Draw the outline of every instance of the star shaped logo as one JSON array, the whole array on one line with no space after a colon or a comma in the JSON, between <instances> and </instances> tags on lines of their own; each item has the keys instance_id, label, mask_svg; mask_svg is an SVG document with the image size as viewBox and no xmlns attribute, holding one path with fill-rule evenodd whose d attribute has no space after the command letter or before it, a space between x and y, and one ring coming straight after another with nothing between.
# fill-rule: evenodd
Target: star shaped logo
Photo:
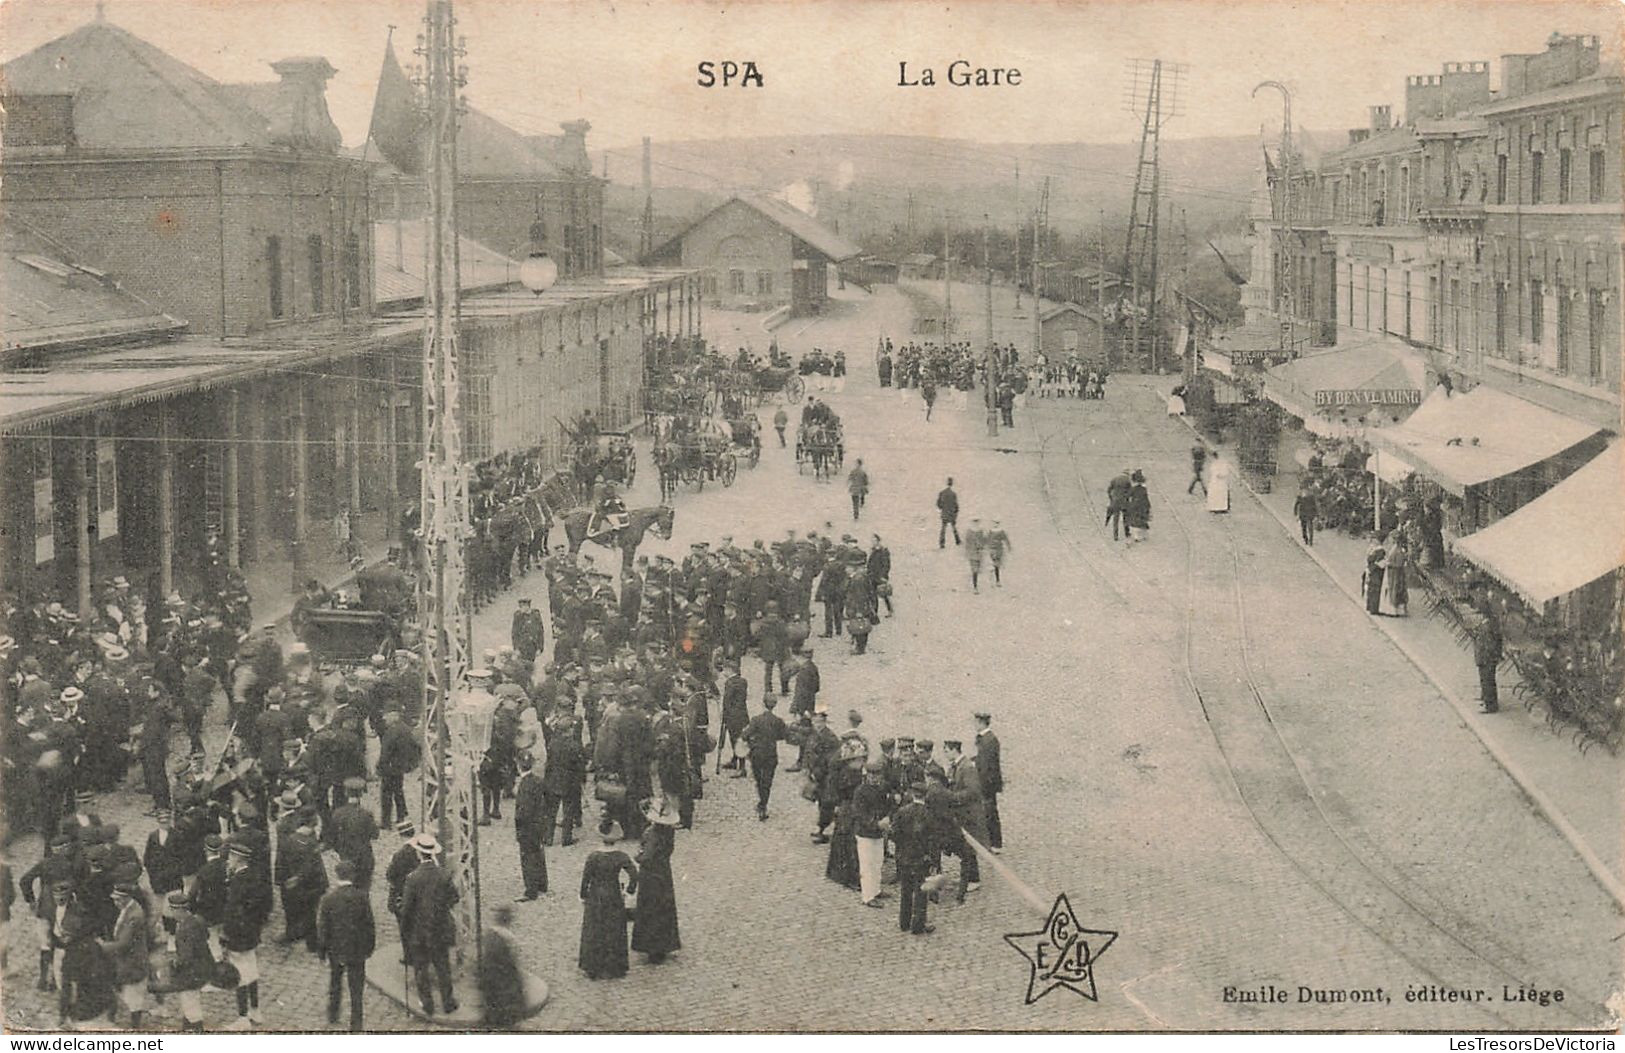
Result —
<instances>
[{"instance_id":1,"label":"star shaped logo","mask_svg":"<svg viewBox=\"0 0 1625 1053\"><path fill-rule=\"evenodd\" d=\"M1098 1001L1093 972L1093 965L1118 936L1116 932L1081 928L1066 896L1063 892L1057 897L1044 926L1039 931L1004 935L1004 940L1019 952L1029 963L1031 972L1024 1002L1030 1006L1056 987L1064 987L1091 1001Z\"/></svg>"}]
</instances>

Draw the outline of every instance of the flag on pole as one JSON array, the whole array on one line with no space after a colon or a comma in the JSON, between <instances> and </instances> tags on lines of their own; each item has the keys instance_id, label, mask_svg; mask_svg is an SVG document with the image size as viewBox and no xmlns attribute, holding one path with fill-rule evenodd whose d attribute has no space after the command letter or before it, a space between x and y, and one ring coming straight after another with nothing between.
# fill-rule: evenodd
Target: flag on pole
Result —
<instances>
[{"instance_id":1,"label":"flag on pole","mask_svg":"<svg viewBox=\"0 0 1625 1053\"><path fill-rule=\"evenodd\" d=\"M1225 275L1229 280L1238 285L1243 285L1247 283L1247 278L1241 274L1212 242L1206 242L1218 258Z\"/></svg>"},{"instance_id":2,"label":"flag on pole","mask_svg":"<svg viewBox=\"0 0 1625 1053\"><path fill-rule=\"evenodd\" d=\"M391 42L386 44L386 50L378 83L369 129L369 138L388 161L403 172L412 175L420 173L423 166L422 132L425 122L414 87L399 64Z\"/></svg>"}]
</instances>

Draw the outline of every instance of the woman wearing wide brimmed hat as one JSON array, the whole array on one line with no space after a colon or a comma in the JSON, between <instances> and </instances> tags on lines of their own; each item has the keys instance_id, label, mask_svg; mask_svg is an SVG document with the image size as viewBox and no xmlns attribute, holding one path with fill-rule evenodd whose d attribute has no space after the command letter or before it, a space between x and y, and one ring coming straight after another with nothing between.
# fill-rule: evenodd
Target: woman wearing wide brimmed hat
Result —
<instances>
[{"instance_id":1,"label":"woman wearing wide brimmed hat","mask_svg":"<svg viewBox=\"0 0 1625 1053\"><path fill-rule=\"evenodd\" d=\"M677 804L671 798L663 796L645 803L643 813L648 822L637 859L639 874L631 948L645 955L649 964L659 964L670 953L680 948L677 908L671 862L675 841L675 829L679 819Z\"/></svg>"}]
</instances>

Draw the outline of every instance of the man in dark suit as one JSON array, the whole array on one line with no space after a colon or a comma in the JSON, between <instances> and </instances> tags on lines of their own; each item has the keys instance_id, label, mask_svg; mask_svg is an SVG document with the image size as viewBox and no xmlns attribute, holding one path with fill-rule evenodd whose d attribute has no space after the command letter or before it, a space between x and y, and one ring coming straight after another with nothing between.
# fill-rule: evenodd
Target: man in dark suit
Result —
<instances>
[{"instance_id":1,"label":"man in dark suit","mask_svg":"<svg viewBox=\"0 0 1625 1053\"><path fill-rule=\"evenodd\" d=\"M451 913L460 896L448 870L439 865L440 845L432 835L421 834L413 840L420 862L403 886L399 918L409 961L416 974L418 991L425 1016L434 1016L434 1002L431 981L438 981L444 1012L449 1015L456 1012L458 1004L453 994L449 952L456 939L456 925Z\"/></svg>"},{"instance_id":2,"label":"man in dark suit","mask_svg":"<svg viewBox=\"0 0 1625 1053\"><path fill-rule=\"evenodd\" d=\"M296 820L294 830L280 841L275 863L274 881L280 887L285 923L285 928L280 943L290 943L303 938L313 952L317 952L318 942L315 931L319 904L328 887L326 871L315 834L313 810L307 810L303 819Z\"/></svg>"},{"instance_id":3,"label":"man in dark suit","mask_svg":"<svg viewBox=\"0 0 1625 1053\"><path fill-rule=\"evenodd\" d=\"M348 803L334 810L331 817L331 845L341 858L351 861L356 867L356 883L364 888L369 887L375 864L372 843L378 836L378 829L372 815L360 804L367 784L360 776L352 776L345 780L344 788L349 798Z\"/></svg>"},{"instance_id":4,"label":"man in dark suit","mask_svg":"<svg viewBox=\"0 0 1625 1053\"><path fill-rule=\"evenodd\" d=\"M417 768L421 761L421 748L416 730L405 723L399 711L389 710L384 713L384 724L380 739L380 750L376 768L380 783L380 828L392 826L395 816L406 818L407 810L404 789L404 776Z\"/></svg>"},{"instance_id":5,"label":"man in dark suit","mask_svg":"<svg viewBox=\"0 0 1625 1053\"><path fill-rule=\"evenodd\" d=\"M792 703L790 710L792 714L810 713L815 709L818 692L821 688L821 676L819 668L814 660L812 647L807 647L803 649L795 679Z\"/></svg>"},{"instance_id":6,"label":"man in dark suit","mask_svg":"<svg viewBox=\"0 0 1625 1053\"><path fill-rule=\"evenodd\" d=\"M1110 480L1107 487L1106 523L1112 526L1114 542L1119 536L1119 525L1122 524L1124 536L1131 536L1131 529L1125 516L1129 494L1133 488L1129 470L1125 469Z\"/></svg>"},{"instance_id":7,"label":"man in dark suit","mask_svg":"<svg viewBox=\"0 0 1625 1053\"><path fill-rule=\"evenodd\" d=\"M1312 546L1314 541L1315 520L1318 514L1318 504L1316 495L1309 482L1304 481L1294 503L1294 514L1299 519L1302 539L1306 545Z\"/></svg>"},{"instance_id":8,"label":"man in dark suit","mask_svg":"<svg viewBox=\"0 0 1625 1053\"><path fill-rule=\"evenodd\" d=\"M1481 712L1488 714L1498 712L1499 706L1496 671L1503 654L1504 640L1502 624L1491 597L1487 583L1482 580L1475 580L1470 587L1471 609L1476 615L1470 628L1472 633L1475 665L1479 675Z\"/></svg>"},{"instance_id":9,"label":"man in dark suit","mask_svg":"<svg viewBox=\"0 0 1625 1053\"><path fill-rule=\"evenodd\" d=\"M157 828L148 836L143 856L143 863L153 893L161 897L181 887L185 876L179 856L180 843L174 831L172 812L168 809L159 809L156 813Z\"/></svg>"},{"instance_id":10,"label":"man in dark suit","mask_svg":"<svg viewBox=\"0 0 1625 1053\"><path fill-rule=\"evenodd\" d=\"M763 698L764 710L751 719L742 735L748 745L751 770L755 780L758 798L757 809L758 818L765 821L768 817L767 807L778 762L778 743L788 738L788 732L784 722L773 711L777 701L773 694L765 694Z\"/></svg>"},{"instance_id":11,"label":"man in dark suit","mask_svg":"<svg viewBox=\"0 0 1625 1053\"><path fill-rule=\"evenodd\" d=\"M1003 788L1000 742L990 727L991 715L986 711L975 713L976 732L974 760L985 804L986 826L988 837L988 846L996 855L1002 848L1002 827L996 798Z\"/></svg>"},{"instance_id":12,"label":"man in dark suit","mask_svg":"<svg viewBox=\"0 0 1625 1053\"><path fill-rule=\"evenodd\" d=\"M518 901L524 902L533 901L547 891L547 873L543 843L546 826L544 811L544 779L534 771L535 761L529 751L518 755L517 762L521 773L515 789L515 830L524 889Z\"/></svg>"},{"instance_id":13,"label":"man in dark suit","mask_svg":"<svg viewBox=\"0 0 1625 1053\"><path fill-rule=\"evenodd\" d=\"M899 923L900 930L918 935L934 931L934 927L927 924L927 896L921 886L936 856L935 833L924 801L925 783L917 782L910 785L907 800L893 816L890 833L895 847L898 883L900 892Z\"/></svg>"},{"instance_id":14,"label":"man in dark suit","mask_svg":"<svg viewBox=\"0 0 1625 1053\"><path fill-rule=\"evenodd\" d=\"M328 1006L328 1023L337 1024L343 983L347 978L350 1003L350 1033L363 1032L363 998L366 964L375 947L375 925L370 900L366 893L355 885L356 869L348 860L341 860L335 869L336 885L322 897L317 911L316 928L317 954L328 961L330 976Z\"/></svg>"},{"instance_id":15,"label":"man in dark suit","mask_svg":"<svg viewBox=\"0 0 1625 1053\"><path fill-rule=\"evenodd\" d=\"M957 528L957 518L959 511L959 503L957 495L953 488L953 480L950 476L944 489L938 493L936 504L939 511L940 522L939 531L939 548L945 548L946 534L951 530L957 547L962 542Z\"/></svg>"},{"instance_id":16,"label":"man in dark suit","mask_svg":"<svg viewBox=\"0 0 1625 1053\"><path fill-rule=\"evenodd\" d=\"M985 804L976 766L962 753L962 743L958 740L945 740L943 744L952 804L951 812L954 826L959 834L957 849L960 859L959 898L980 888L979 861L972 840L984 846L988 840L985 817Z\"/></svg>"}]
</instances>

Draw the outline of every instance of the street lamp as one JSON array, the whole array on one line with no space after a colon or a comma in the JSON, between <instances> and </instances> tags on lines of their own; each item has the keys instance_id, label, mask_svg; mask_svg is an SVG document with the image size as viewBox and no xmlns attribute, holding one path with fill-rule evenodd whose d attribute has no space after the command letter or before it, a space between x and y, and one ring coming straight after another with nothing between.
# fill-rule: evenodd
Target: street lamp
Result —
<instances>
[{"instance_id":1,"label":"street lamp","mask_svg":"<svg viewBox=\"0 0 1625 1053\"><path fill-rule=\"evenodd\" d=\"M556 263L544 249L538 248L530 253L520 266L518 276L522 285L538 297L554 285L558 277L558 268Z\"/></svg>"}]
</instances>

